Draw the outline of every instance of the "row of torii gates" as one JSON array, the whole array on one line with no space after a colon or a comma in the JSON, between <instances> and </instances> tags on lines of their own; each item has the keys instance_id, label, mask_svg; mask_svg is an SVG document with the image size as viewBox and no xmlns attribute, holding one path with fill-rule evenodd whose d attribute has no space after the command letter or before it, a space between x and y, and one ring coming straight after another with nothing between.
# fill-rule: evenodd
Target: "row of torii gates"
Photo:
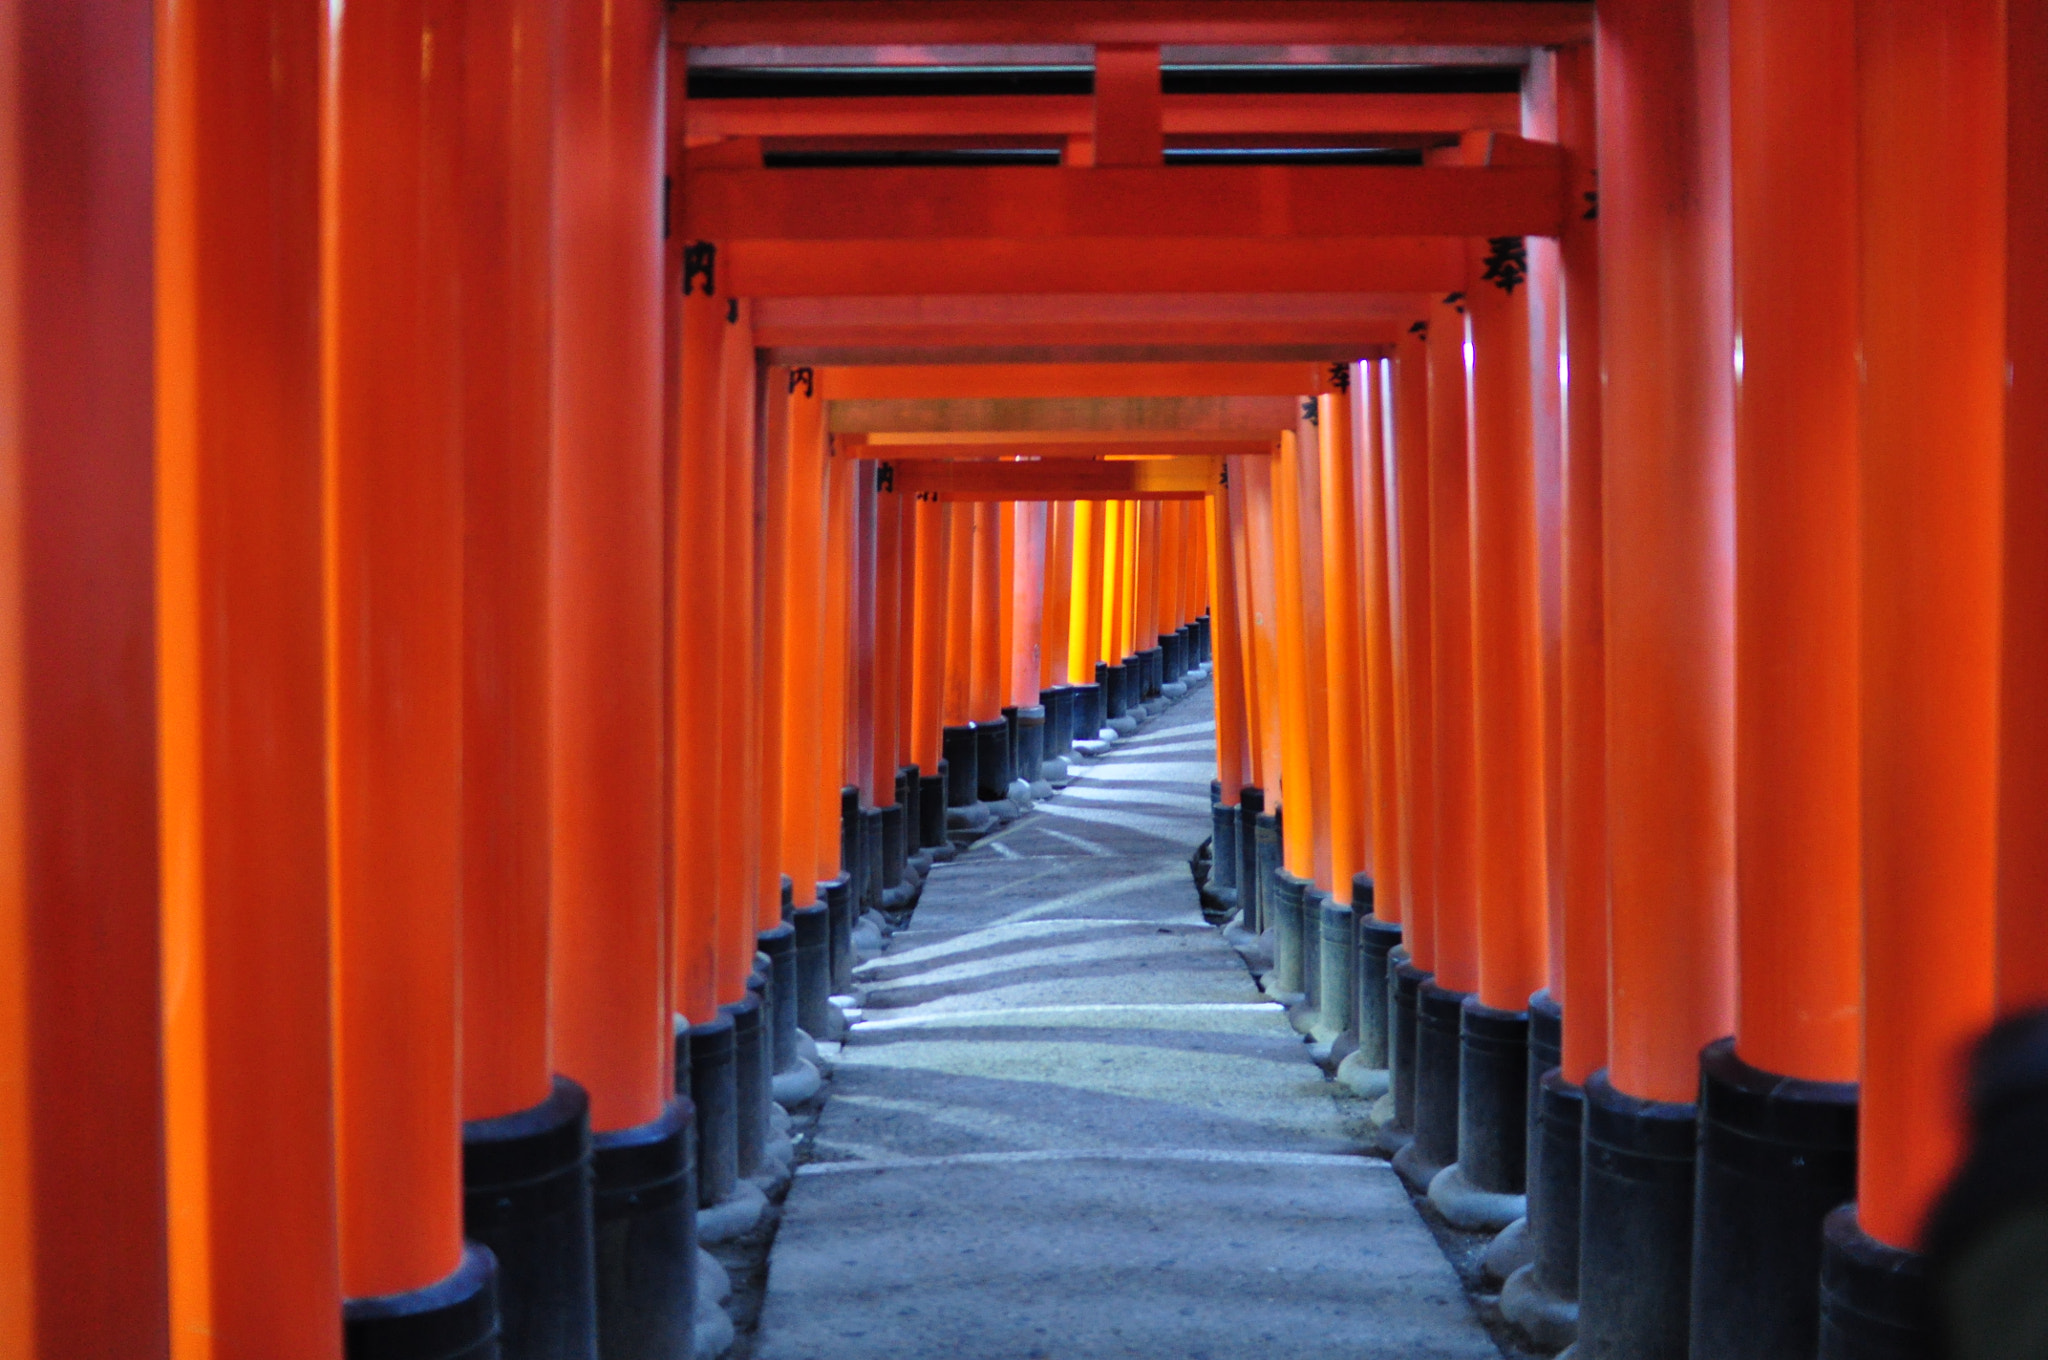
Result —
<instances>
[{"instance_id":1,"label":"row of torii gates","mask_svg":"<svg viewBox=\"0 0 2048 1360\"><path fill-rule=\"evenodd\" d=\"M771 1076L792 1070L797 1021L821 1029L862 907L900 905L927 861L1136 705L1212 663L1219 763L1210 893L1275 950L1268 985L1365 1090L1399 1166L1460 1222L1522 1212L1521 1321L1584 1356L1893 1356L1923 1333L1922 1221L1962 1149L1961 1047L1996 1016L2048 998L2048 478L2041 257L2048 24L2023 0L1605 0L1587 3L955 3L362 0L5 0L0 6L5 528L0 534L0 1354L29 1357L673 1355L690 1348L694 1210L716 1211L763 1154ZM691 49L1037 44L1093 47L1093 96L688 99ZM1189 44L1361 46L1412 63L1441 48L1525 49L1521 94L1162 95L1161 50ZM994 146L1053 137L1061 165L785 165L775 147ZM1326 146L1368 134L1419 151L1420 164L1171 164L1177 145Z\"/></svg>"}]
</instances>

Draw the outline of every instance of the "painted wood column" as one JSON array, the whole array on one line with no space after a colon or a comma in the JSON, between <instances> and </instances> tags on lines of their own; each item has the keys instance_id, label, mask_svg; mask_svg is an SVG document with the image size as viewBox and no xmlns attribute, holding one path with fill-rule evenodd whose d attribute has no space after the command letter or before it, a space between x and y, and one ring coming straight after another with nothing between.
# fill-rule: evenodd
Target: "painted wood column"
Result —
<instances>
[{"instance_id":1,"label":"painted wood column","mask_svg":"<svg viewBox=\"0 0 2048 1360\"><path fill-rule=\"evenodd\" d=\"M816 393L816 376L798 368L786 380L786 455L789 466L789 512L783 541L770 546L784 555L783 595L782 786L783 863L792 880L793 907L803 909L818 901L818 848L827 827L819 821L818 787L825 782L818 758L820 741L826 548L824 531L825 471L822 399Z\"/></svg>"}]
</instances>

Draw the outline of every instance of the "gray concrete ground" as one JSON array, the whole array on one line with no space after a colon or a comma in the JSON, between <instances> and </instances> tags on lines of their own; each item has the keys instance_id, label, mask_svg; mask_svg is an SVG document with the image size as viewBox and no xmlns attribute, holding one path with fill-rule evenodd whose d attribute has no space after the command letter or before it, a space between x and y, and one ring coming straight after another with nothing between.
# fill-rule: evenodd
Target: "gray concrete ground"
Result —
<instances>
[{"instance_id":1,"label":"gray concrete ground","mask_svg":"<svg viewBox=\"0 0 2048 1360\"><path fill-rule=\"evenodd\" d=\"M1356 1151L1335 1098L1276 1006L1263 1000L1240 959L1201 918L1187 860L1207 831L1212 766L1209 692L1204 685L1019 821L934 870L914 919L859 976L866 993L808 1152L783 1207L754 1354L764 1360L1214 1360L1242 1356L1491 1360L1499 1354L1472 1312L1457 1278L1387 1163Z\"/></svg>"}]
</instances>

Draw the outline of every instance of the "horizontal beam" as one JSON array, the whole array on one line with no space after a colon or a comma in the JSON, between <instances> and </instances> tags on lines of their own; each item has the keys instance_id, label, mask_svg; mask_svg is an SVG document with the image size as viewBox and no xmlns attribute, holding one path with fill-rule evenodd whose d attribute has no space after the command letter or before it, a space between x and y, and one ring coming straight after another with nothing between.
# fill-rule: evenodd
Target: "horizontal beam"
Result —
<instances>
[{"instance_id":1,"label":"horizontal beam","mask_svg":"<svg viewBox=\"0 0 2048 1360\"><path fill-rule=\"evenodd\" d=\"M1296 396L1324 391L1330 381L1330 366L1308 363L1235 364L1231 363L1127 364L939 364L824 368L817 376L820 396L830 399L1006 398L1045 397Z\"/></svg>"},{"instance_id":2,"label":"horizontal beam","mask_svg":"<svg viewBox=\"0 0 2048 1360\"><path fill-rule=\"evenodd\" d=\"M842 400L832 402L827 412L827 428L834 433L912 432L957 437L968 433L1031 432L1133 433L1171 436L1187 432L1224 433L1262 437L1295 424L1299 398L1290 396L1254 396Z\"/></svg>"},{"instance_id":3,"label":"horizontal beam","mask_svg":"<svg viewBox=\"0 0 2048 1360\"><path fill-rule=\"evenodd\" d=\"M991 443L951 442L909 443L870 443L861 435L834 435L834 446L839 456L899 462L938 461L996 462L1006 459L1062 460L1067 461L1152 459L1186 457L1224 458L1269 456L1277 452L1279 439L1193 439L1151 442L1131 441L1040 441L1017 437L1013 442Z\"/></svg>"},{"instance_id":4,"label":"horizontal beam","mask_svg":"<svg viewBox=\"0 0 2048 1360\"><path fill-rule=\"evenodd\" d=\"M1107 499L1196 499L1208 495L1221 484L1223 463L1215 458L1189 457L1115 462L955 462L921 461L890 465L885 487L898 493L951 501L1080 500Z\"/></svg>"},{"instance_id":5,"label":"horizontal beam","mask_svg":"<svg viewBox=\"0 0 2048 1360\"><path fill-rule=\"evenodd\" d=\"M950 362L989 364L1279 363L1324 365L1388 356L1392 342L1329 344L1299 343L1253 344L1229 343L1205 344L1165 343L1152 344L1012 345L986 342L990 337L984 336L965 346L916 344L854 345L775 345L758 347L770 364L820 368L834 366L926 365Z\"/></svg>"},{"instance_id":6,"label":"horizontal beam","mask_svg":"<svg viewBox=\"0 0 2048 1360\"><path fill-rule=\"evenodd\" d=\"M1467 262L1462 240L1446 237L1228 239L1123 237L1056 240L743 241L720 246L721 286L738 295L754 297L1125 293L1308 292L1439 294L1463 288Z\"/></svg>"},{"instance_id":7,"label":"horizontal beam","mask_svg":"<svg viewBox=\"0 0 2048 1360\"><path fill-rule=\"evenodd\" d=\"M1560 159L1544 165L1052 167L1023 166L806 168L786 169L702 168L689 173L683 213L686 236L727 244L751 241L1051 241L1179 238L1205 242L1376 237L1555 235L1565 217L1567 187Z\"/></svg>"},{"instance_id":8,"label":"horizontal beam","mask_svg":"<svg viewBox=\"0 0 2048 1360\"><path fill-rule=\"evenodd\" d=\"M701 46L786 45L1079 44L1549 46L1591 41L1593 5L1552 0L1284 0L1125 0L1113 5L1094 0L728 0L682 0L671 7L671 40Z\"/></svg>"},{"instance_id":9,"label":"horizontal beam","mask_svg":"<svg viewBox=\"0 0 2048 1360\"><path fill-rule=\"evenodd\" d=\"M1093 132L1093 99L1088 96L993 95L989 96L904 96L785 99L781 98L696 99L685 105L686 135L694 139L741 137L1043 137L1090 136ZM1393 93L1286 95L1168 95L1163 98L1162 121L1166 136L1257 134L1453 134L1476 129L1520 130L1520 96L1513 93Z\"/></svg>"}]
</instances>

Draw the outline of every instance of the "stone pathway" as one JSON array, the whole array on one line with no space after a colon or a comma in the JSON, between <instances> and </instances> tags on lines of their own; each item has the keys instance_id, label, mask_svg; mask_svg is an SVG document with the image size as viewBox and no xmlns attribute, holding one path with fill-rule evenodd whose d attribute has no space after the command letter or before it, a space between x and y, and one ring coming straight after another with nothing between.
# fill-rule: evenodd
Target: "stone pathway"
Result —
<instances>
[{"instance_id":1,"label":"stone pathway","mask_svg":"<svg viewBox=\"0 0 2048 1360\"><path fill-rule=\"evenodd\" d=\"M840 1058L831 1093L782 1212L754 1354L764 1360L1216 1360L1244 1356L1493 1360L1499 1353L1473 1316L1457 1278L1386 1163L1354 1149L1335 1098L1276 1006L1263 1001L1238 955L1201 918L1187 860L1208 831L1208 784L1214 768L1207 686L1080 771L1064 792L933 872L911 924L859 972L865 1003Z\"/></svg>"}]
</instances>

